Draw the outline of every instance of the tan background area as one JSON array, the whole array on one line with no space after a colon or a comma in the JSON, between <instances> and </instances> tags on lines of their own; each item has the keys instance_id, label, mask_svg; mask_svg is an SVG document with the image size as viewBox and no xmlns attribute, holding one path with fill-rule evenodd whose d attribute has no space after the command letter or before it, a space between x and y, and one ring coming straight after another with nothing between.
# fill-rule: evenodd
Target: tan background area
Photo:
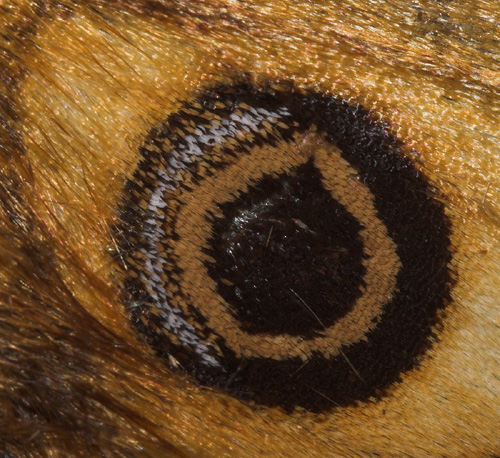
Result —
<instances>
[{"instance_id":1,"label":"tan background area","mask_svg":"<svg viewBox=\"0 0 500 458\"><path fill-rule=\"evenodd\" d=\"M168 2L157 8L132 2L90 2L69 8L70 13L43 3L40 11L24 2L6 2L0 11L0 25L13 40L3 42L0 75L3 114L1 170L8 177L22 177L16 218L5 204L1 219L2 266L0 270L2 305L13 314L4 316L1 388L4 411L11 415L4 437L11 450L52 450L54 454L130 451L137 456L161 456L167 453L208 456L486 456L500 453L500 362L500 310L497 304L500 286L500 191L499 152L500 106L498 66L500 46L496 40L500 15L496 2L439 3L423 2L258 2ZM293 80L297 85L338 95L372 110L404 142L406 152L439 191L452 223L454 287L437 343L415 369L405 375L383 400L317 415L304 412L287 415L278 409L260 409L213 390L198 388L185 377L171 374L135 336L121 302L110 225L114 224L124 182L138 164L138 148L149 129L205 87L243 77L252 81ZM23 391L26 367L49 381L45 392L37 385ZM40 411L37 418L14 413L21 399ZM14 195L6 177L0 197L6 202ZM23 233L28 212L37 229Z\"/></svg>"}]
</instances>

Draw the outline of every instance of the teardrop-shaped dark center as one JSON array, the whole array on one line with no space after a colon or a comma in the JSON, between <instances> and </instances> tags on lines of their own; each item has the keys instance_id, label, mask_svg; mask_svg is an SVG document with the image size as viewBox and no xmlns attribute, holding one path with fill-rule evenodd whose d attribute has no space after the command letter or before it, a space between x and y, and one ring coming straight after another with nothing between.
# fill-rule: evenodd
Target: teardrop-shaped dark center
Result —
<instances>
[{"instance_id":1,"label":"teardrop-shaped dark center","mask_svg":"<svg viewBox=\"0 0 500 458\"><path fill-rule=\"evenodd\" d=\"M347 313L353 306L359 296L365 270L362 263L363 245L359 234L361 227L357 220L323 187L320 173L312 159L288 173L277 176L266 176L234 200L218 205L224 216L213 220L213 233L209 253L215 261L206 266L210 275L217 283L219 293L232 308L232 312L246 332L258 333L300 335L306 338L313 337Z\"/></svg>"}]
</instances>

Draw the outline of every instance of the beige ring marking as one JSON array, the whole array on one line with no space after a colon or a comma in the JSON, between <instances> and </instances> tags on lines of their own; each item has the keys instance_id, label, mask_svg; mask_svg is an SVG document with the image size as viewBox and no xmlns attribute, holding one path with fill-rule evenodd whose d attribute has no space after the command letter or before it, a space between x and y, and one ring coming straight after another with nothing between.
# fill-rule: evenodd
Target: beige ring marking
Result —
<instances>
[{"instance_id":1,"label":"beige ring marking","mask_svg":"<svg viewBox=\"0 0 500 458\"><path fill-rule=\"evenodd\" d=\"M235 163L203 179L203 189L197 186L193 192L183 192L175 197L182 202L176 215L175 229L181 240L172 248L175 259L182 272L179 277L182 292L189 300L175 301L188 315L186 304L195 304L208 322L206 326L225 339L226 343L238 357L260 357L278 359L299 357L305 360L315 351L330 358L340 354L340 348L364 339L367 332L375 327L383 307L392 297L396 288L398 272L401 266L395 244L377 215L371 192L357 177L357 172L342 158L338 149L315 133L311 132L296 136L295 143L282 141L277 146L254 147L249 154L241 154ZM360 232L366 258L362 261L366 271L361 297L347 314L325 330L322 336L305 340L299 336L284 335L250 334L242 330L239 323L230 312L230 306L217 292L217 286L203 264L213 260L201 250L207 242L211 227L206 210L216 213L215 201L221 204L245 192L252 183L257 181L265 174L278 174L302 164L312 157L323 176L323 184L332 194L364 227Z\"/></svg>"}]
</instances>

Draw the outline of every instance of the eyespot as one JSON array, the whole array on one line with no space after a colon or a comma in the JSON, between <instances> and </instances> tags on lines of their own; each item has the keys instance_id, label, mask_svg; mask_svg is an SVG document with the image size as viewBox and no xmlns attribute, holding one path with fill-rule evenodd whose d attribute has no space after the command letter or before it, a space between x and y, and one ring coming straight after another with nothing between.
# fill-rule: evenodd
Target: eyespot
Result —
<instances>
[{"instance_id":1,"label":"eyespot","mask_svg":"<svg viewBox=\"0 0 500 458\"><path fill-rule=\"evenodd\" d=\"M211 88L193 101L189 101L149 133L141 148L141 159L131 180L127 183L118 234L125 266L124 297L134 326L158 354L202 384L219 387L237 397L291 411L298 406L316 412L378 397L399 379L401 373L412 368L429 345L439 312L448 302L451 280L448 218L432 187L402 150L402 145L389 131L389 126L373 119L368 110L331 95L279 84L259 87L248 84Z\"/></svg>"}]
</instances>

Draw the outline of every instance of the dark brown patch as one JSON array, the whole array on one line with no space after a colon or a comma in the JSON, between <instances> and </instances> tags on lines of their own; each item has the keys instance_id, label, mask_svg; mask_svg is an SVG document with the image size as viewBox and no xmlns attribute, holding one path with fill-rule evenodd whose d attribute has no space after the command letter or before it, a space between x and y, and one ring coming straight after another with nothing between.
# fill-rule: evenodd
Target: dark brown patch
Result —
<instances>
[{"instance_id":1,"label":"dark brown patch","mask_svg":"<svg viewBox=\"0 0 500 458\"><path fill-rule=\"evenodd\" d=\"M251 333L290 334L311 337L333 324L348 311L359 296L365 270L362 264L363 246L359 237L360 225L341 204L335 201L321 183L321 174L311 160L291 174L265 178L237 199L219 206L225 217L214 219L210 254L216 261L206 267L218 285L220 294L232 307L244 330Z\"/></svg>"}]
</instances>

